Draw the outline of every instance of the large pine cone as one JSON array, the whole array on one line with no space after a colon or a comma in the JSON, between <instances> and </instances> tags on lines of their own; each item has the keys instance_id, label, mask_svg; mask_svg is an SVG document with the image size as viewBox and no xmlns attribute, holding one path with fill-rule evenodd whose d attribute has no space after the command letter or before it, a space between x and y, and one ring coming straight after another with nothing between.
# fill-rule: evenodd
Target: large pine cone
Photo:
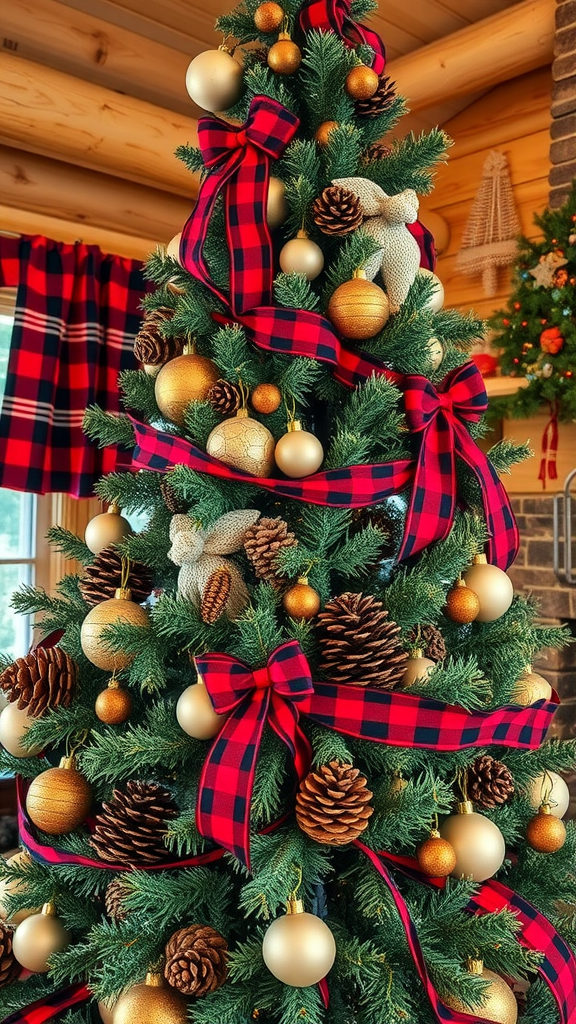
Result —
<instances>
[{"instance_id":1,"label":"large pine cone","mask_svg":"<svg viewBox=\"0 0 576 1024\"><path fill-rule=\"evenodd\" d=\"M103 802L102 809L95 819L95 827L89 842L103 861L137 867L161 862L171 856L163 841L168 829L168 824L178 813L170 793L158 784L130 781L126 785L127 793L115 788L111 802Z\"/></svg>"},{"instance_id":2,"label":"large pine cone","mask_svg":"<svg viewBox=\"0 0 576 1024\"><path fill-rule=\"evenodd\" d=\"M178 355L182 354L184 346L184 339L179 337L167 337L162 332L162 326L170 321L174 315L174 310L168 307L160 307L145 314L143 323L135 339L134 348L135 359L145 365L161 365Z\"/></svg>"},{"instance_id":3,"label":"large pine cone","mask_svg":"<svg viewBox=\"0 0 576 1024\"><path fill-rule=\"evenodd\" d=\"M0 988L10 985L19 975L22 969L20 964L15 960L12 947L13 930L4 922L0 920Z\"/></svg>"},{"instance_id":4,"label":"large pine cone","mask_svg":"<svg viewBox=\"0 0 576 1024\"><path fill-rule=\"evenodd\" d=\"M354 231L362 224L363 216L360 200L350 191L340 186L332 185L324 189L321 195L315 199L312 209L312 214L314 222L325 235L344 236Z\"/></svg>"},{"instance_id":5,"label":"large pine cone","mask_svg":"<svg viewBox=\"0 0 576 1024\"><path fill-rule=\"evenodd\" d=\"M479 806L486 808L493 808L506 802L513 793L515 788L512 774L505 764L487 755L482 755L469 768L467 774L467 788L469 799Z\"/></svg>"},{"instance_id":6,"label":"large pine cone","mask_svg":"<svg viewBox=\"0 0 576 1024\"><path fill-rule=\"evenodd\" d=\"M121 586L122 568L122 556L113 545L104 549L96 556L92 565L87 567L79 585L82 596L87 603L94 606L114 596L115 590ZM130 560L128 581L126 585L132 592L132 600L141 604L150 594L153 582L151 570L141 562Z\"/></svg>"},{"instance_id":7,"label":"large pine cone","mask_svg":"<svg viewBox=\"0 0 576 1024\"><path fill-rule=\"evenodd\" d=\"M400 627L388 617L388 611L383 608L382 603L370 595L346 593L327 603L324 609L318 616L317 628L321 652L320 667L325 675L333 682L384 688L389 689L399 683L404 673L408 656L398 641Z\"/></svg>"},{"instance_id":8,"label":"large pine cone","mask_svg":"<svg viewBox=\"0 0 576 1024\"><path fill-rule=\"evenodd\" d=\"M370 804L372 793L367 787L367 780L356 767L336 761L313 770L302 780L296 799L296 819L300 828L316 842L334 845L344 845L357 839L367 827L373 808Z\"/></svg>"},{"instance_id":9,"label":"large pine cone","mask_svg":"<svg viewBox=\"0 0 576 1024\"><path fill-rule=\"evenodd\" d=\"M109 918L114 921L121 922L127 918L129 912L124 906L123 901L127 894L127 890L125 884L121 878L114 878L107 886L105 893L104 900L106 912Z\"/></svg>"},{"instance_id":10,"label":"large pine cone","mask_svg":"<svg viewBox=\"0 0 576 1024\"><path fill-rule=\"evenodd\" d=\"M165 505L172 514L186 514L189 510L190 504L180 497L173 487L165 478L160 481L160 488Z\"/></svg>"},{"instance_id":11,"label":"large pine cone","mask_svg":"<svg viewBox=\"0 0 576 1024\"><path fill-rule=\"evenodd\" d=\"M277 556L283 548L294 546L298 543L293 532L289 531L287 524L281 517L275 518L261 517L256 523L248 528L245 535L244 547L248 558L253 565L256 575L261 579L266 580L276 587L281 586L281 579L276 572L277 566Z\"/></svg>"},{"instance_id":12,"label":"large pine cone","mask_svg":"<svg viewBox=\"0 0 576 1024\"><path fill-rule=\"evenodd\" d=\"M355 104L355 111L358 115L370 117L376 117L383 113L389 108L395 97L396 83L391 81L387 76L383 75L380 79L379 84L374 94L369 98L365 100L358 100Z\"/></svg>"},{"instance_id":13,"label":"large pine cone","mask_svg":"<svg viewBox=\"0 0 576 1024\"><path fill-rule=\"evenodd\" d=\"M166 963L164 974L169 984L184 994L200 997L214 991L224 983L227 975L227 955L228 945L226 939L211 926L199 924L181 928L173 934L165 948Z\"/></svg>"},{"instance_id":14,"label":"large pine cone","mask_svg":"<svg viewBox=\"0 0 576 1024\"><path fill-rule=\"evenodd\" d=\"M56 707L68 707L73 699L77 688L77 666L71 658L61 647L46 648L40 647L27 655L18 659L4 670L0 676L0 686L10 702L16 702L19 709L26 708L30 716L39 717L48 709Z\"/></svg>"},{"instance_id":15,"label":"large pine cone","mask_svg":"<svg viewBox=\"0 0 576 1024\"><path fill-rule=\"evenodd\" d=\"M368 146L366 150L363 151L361 158L363 164L365 165L374 161L381 161L388 158L392 152L392 148L381 142L377 141Z\"/></svg>"}]
</instances>

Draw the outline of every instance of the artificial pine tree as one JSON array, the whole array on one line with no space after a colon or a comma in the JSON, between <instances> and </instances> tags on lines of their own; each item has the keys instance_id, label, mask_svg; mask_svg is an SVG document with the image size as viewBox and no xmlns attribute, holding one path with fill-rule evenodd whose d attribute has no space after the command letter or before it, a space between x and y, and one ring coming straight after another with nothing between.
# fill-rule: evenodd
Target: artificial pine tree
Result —
<instances>
[{"instance_id":1,"label":"artificial pine tree","mask_svg":"<svg viewBox=\"0 0 576 1024\"><path fill-rule=\"evenodd\" d=\"M92 439L133 449L133 471L109 475L96 488L115 510L90 529L90 544L56 527L50 540L86 570L61 580L55 597L27 587L13 598L16 611L39 613L48 650L55 643L77 665L78 687L71 700L28 710L18 667L2 676L19 691L0 717L1 767L18 774L23 846L27 849L2 867L0 901L6 920L0 1006L8 1022L45 1020L215 1024L425 1024L492 1020L514 1024L519 1004L526 1024L572 1024L576 1020L574 940L574 826L561 824L568 790L559 773L574 765L574 742L544 741L557 703L547 682L528 667L536 653L568 643L568 631L539 624L531 601L514 596L506 571L518 544L513 518L497 474L524 452L501 442L486 460L476 444L486 403L480 376L466 354L483 326L443 307L429 237L416 220L417 194L427 194L449 142L440 130L380 145L405 110L386 75L383 44L359 22L372 2L246 2L217 23L224 36L247 44L242 67L229 49L210 50L193 61L186 81L192 98L225 115L199 121L200 148L183 145L178 156L203 178L197 205L181 236L151 257L147 270L157 287L144 304L168 360L121 375L127 413L115 418L90 409L85 424ZM130 587L132 566L147 567L157 600L144 611ZM100 693L129 693L119 718L96 714ZM149 516L143 532L128 534L118 509ZM106 584L118 574L116 593L96 594L94 553ZM93 809L66 832L90 786ZM482 791L498 794L473 809L482 758ZM12 958L35 972L13 984Z\"/></svg>"}]
</instances>

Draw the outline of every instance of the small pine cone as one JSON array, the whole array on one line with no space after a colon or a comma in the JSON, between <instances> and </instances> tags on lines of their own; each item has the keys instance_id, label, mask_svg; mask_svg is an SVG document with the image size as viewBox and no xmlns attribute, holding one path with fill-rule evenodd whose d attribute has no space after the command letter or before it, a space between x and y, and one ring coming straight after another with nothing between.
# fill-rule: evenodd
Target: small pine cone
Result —
<instances>
[{"instance_id":1,"label":"small pine cone","mask_svg":"<svg viewBox=\"0 0 576 1024\"><path fill-rule=\"evenodd\" d=\"M165 505L172 514L186 514L189 510L189 503L180 497L170 483L165 479L160 480L160 488Z\"/></svg>"},{"instance_id":2,"label":"small pine cone","mask_svg":"<svg viewBox=\"0 0 576 1024\"><path fill-rule=\"evenodd\" d=\"M69 707L75 695L77 687L77 667L71 657L61 648L56 646L51 648L39 647L27 655L18 659L4 670L0 676L0 687L10 702L16 702L19 709L26 708L30 716L39 717L48 709L59 707Z\"/></svg>"},{"instance_id":3,"label":"small pine cone","mask_svg":"<svg viewBox=\"0 0 576 1024\"><path fill-rule=\"evenodd\" d=\"M200 613L203 623L212 624L222 615L231 592L232 578L230 570L225 566L221 566L212 573L208 579L203 591L200 607Z\"/></svg>"},{"instance_id":4,"label":"small pine cone","mask_svg":"<svg viewBox=\"0 0 576 1024\"><path fill-rule=\"evenodd\" d=\"M300 828L316 842L334 845L344 845L357 839L366 828L374 807L369 805L373 794L367 787L367 778L350 764L334 761L313 770L302 780L296 799L296 819Z\"/></svg>"},{"instance_id":5,"label":"small pine cone","mask_svg":"<svg viewBox=\"0 0 576 1024\"><path fill-rule=\"evenodd\" d=\"M175 311L168 307L161 307L146 314L142 325L135 339L134 348L135 359L145 365L161 365L178 355L182 354L184 346L184 339L177 337L167 337L162 332L162 326L171 320Z\"/></svg>"},{"instance_id":6,"label":"small pine cone","mask_svg":"<svg viewBox=\"0 0 576 1024\"><path fill-rule=\"evenodd\" d=\"M391 105L396 95L395 90L396 84L390 80L386 75L380 77L379 84L374 94L369 98L365 100L358 100L355 104L355 111L357 115L371 117L376 117L385 112Z\"/></svg>"},{"instance_id":7,"label":"small pine cone","mask_svg":"<svg viewBox=\"0 0 576 1024\"><path fill-rule=\"evenodd\" d=\"M106 889L104 899L106 912L109 918L113 921L120 922L124 920L128 917L129 911L124 907L123 902L128 890L121 878L114 878L108 885Z\"/></svg>"},{"instance_id":8,"label":"small pine cone","mask_svg":"<svg viewBox=\"0 0 576 1024\"><path fill-rule=\"evenodd\" d=\"M344 236L354 231L362 224L363 216L360 200L350 191L340 186L333 185L324 189L321 195L315 199L312 209L313 221L325 235Z\"/></svg>"},{"instance_id":9,"label":"small pine cone","mask_svg":"<svg viewBox=\"0 0 576 1024\"><path fill-rule=\"evenodd\" d=\"M114 597L115 591L121 585L122 569L122 556L113 545L104 549L96 556L92 565L87 567L79 585L80 591L85 601L92 606ZM130 559L128 580L126 585L132 592L132 600L141 604L151 593L153 583L151 570L142 563Z\"/></svg>"},{"instance_id":10,"label":"small pine cone","mask_svg":"<svg viewBox=\"0 0 576 1024\"><path fill-rule=\"evenodd\" d=\"M13 929L8 926L5 922L0 921L0 988L10 985L20 974L22 969L20 964L16 961L12 949Z\"/></svg>"},{"instance_id":11,"label":"small pine cone","mask_svg":"<svg viewBox=\"0 0 576 1024\"><path fill-rule=\"evenodd\" d=\"M289 530L286 522L279 517L275 518L261 517L255 524L248 528L245 535L244 548L258 578L269 581L276 588L281 587L281 580L276 571L276 562L279 552L284 548L295 546L298 543L293 532Z\"/></svg>"},{"instance_id":12,"label":"small pine cone","mask_svg":"<svg viewBox=\"0 0 576 1024\"><path fill-rule=\"evenodd\" d=\"M220 933L210 926L197 924L181 928L172 935L165 948L166 963L164 973L166 979L170 985L186 995L201 997L219 988L226 980L227 972L227 957L228 945L226 940Z\"/></svg>"},{"instance_id":13,"label":"small pine cone","mask_svg":"<svg viewBox=\"0 0 576 1024\"><path fill-rule=\"evenodd\" d=\"M207 395L207 399L217 413L223 416L232 415L239 409L241 399L240 390L233 384L224 380L218 380L210 389Z\"/></svg>"},{"instance_id":14,"label":"small pine cone","mask_svg":"<svg viewBox=\"0 0 576 1024\"><path fill-rule=\"evenodd\" d=\"M400 626L388 618L388 611L383 608L382 603L370 595L345 593L327 603L324 609L318 616L317 630L321 652L320 667L323 672L332 682L389 689L399 683L404 673L408 656L399 643Z\"/></svg>"},{"instance_id":15,"label":"small pine cone","mask_svg":"<svg viewBox=\"0 0 576 1024\"><path fill-rule=\"evenodd\" d=\"M482 755L469 768L467 774L467 787L469 798L476 804L485 808L493 808L506 802L513 793L515 788L512 775L506 765L488 755Z\"/></svg>"},{"instance_id":16,"label":"small pine cone","mask_svg":"<svg viewBox=\"0 0 576 1024\"><path fill-rule=\"evenodd\" d=\"M374 142L362 154L361 160L364 166L374 161L378 161L386 159L392 153L392 149L381 142Z\"/></svg>"},{"instance_id":17,"label":"small pine cone","mask_svg":"<svg viewBox=\"0 0 576 1024\"><path fill-rule=\"evenodd\" d=\"M170 793L158 784L130 781L126 785L127 793L115 788L111 801L103 803L101 812L96 816L94 831L89 841L102 861L136 867L159 863L171 856L163 841L169 822L178 813Z\"/></svg>"},{"instance_id":18,"label":"small pine cone","mask_svg":"<svg viewBox=\"0 0 576 1024\"><path fill-rule=\"evenodd\" d=\"M410 638L416 647L422 649L424 656L436 662L443 661L447 655L447 651L444 639L440 631L436 626L431 624L424 626L420 626L411 633Z\"/></svg>"}]
</instances>

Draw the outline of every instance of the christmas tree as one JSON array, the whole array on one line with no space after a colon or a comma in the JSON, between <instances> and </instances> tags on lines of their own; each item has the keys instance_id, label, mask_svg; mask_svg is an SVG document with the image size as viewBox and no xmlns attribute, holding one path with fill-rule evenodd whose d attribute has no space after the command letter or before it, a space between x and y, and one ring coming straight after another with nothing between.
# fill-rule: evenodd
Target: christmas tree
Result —
<instances>
[{"instance_id":1,"label":"christmas tree","mask_svg":"<svg viewBox=\"0 0 576 1024\"><path fill-rule=\"evenodd\" d=\"M0 684L11 702L0 717L1 767L18 774L22 851L1 868L0 1005L5 1021L185 1022L196 1024L372 1024L487 1021L568 1024L576 1020L574 936L574 827L563 823L569 796L560 773L574 764L574 743L545 739L558 699L531 665L538 652L568 643L568 631L540 624L531 601L515 596L506 570L517 550L517 529L498 475L525 452L503 441L486 457L477 445L487 401L480 374L466 356L483 325L443 307L430 236L417 220L418 194L426 194L450 142L440 130L384 143L406 109L386 74L384 45L362 22L372 0L242 5L217 23L224 36L246 46L242 62L225 46L195 57L187 76L188 93L210 113L199 121L199 148L184 144L178 156L202 177L198 201L181 235L148 261L153 283L135 350L144 367L120 377L127 412L117 418L89 409L85 429L97 442L133 450L132 471L107 475L97 487L110 509L90 522L85 540L53 527L50 540L84 569L61 580L55 597L27 587L13 598L17 612L39 614L44 640L30 655L5 665ZM146 527L135 534L122 512L145 514Z\"/></svg>"}]
</instances>

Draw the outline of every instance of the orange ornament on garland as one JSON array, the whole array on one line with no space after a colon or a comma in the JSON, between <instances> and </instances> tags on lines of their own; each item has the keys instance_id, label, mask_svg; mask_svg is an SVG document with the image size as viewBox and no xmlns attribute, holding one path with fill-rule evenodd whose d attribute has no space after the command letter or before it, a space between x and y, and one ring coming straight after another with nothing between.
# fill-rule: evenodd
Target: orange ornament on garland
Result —
<instances>
[{"instance_id":1,"label":"orange ornament on garland","mask_svg":"<svg viewBox=\"0 0 576 1024\"><path fill-rule=\"evenodd\" d=\"M558 327L552 327L543 330L540 336L540 347L544 353L552 355L558 354L564 348L565 340Z\"/></svg>"}]
</instances>

